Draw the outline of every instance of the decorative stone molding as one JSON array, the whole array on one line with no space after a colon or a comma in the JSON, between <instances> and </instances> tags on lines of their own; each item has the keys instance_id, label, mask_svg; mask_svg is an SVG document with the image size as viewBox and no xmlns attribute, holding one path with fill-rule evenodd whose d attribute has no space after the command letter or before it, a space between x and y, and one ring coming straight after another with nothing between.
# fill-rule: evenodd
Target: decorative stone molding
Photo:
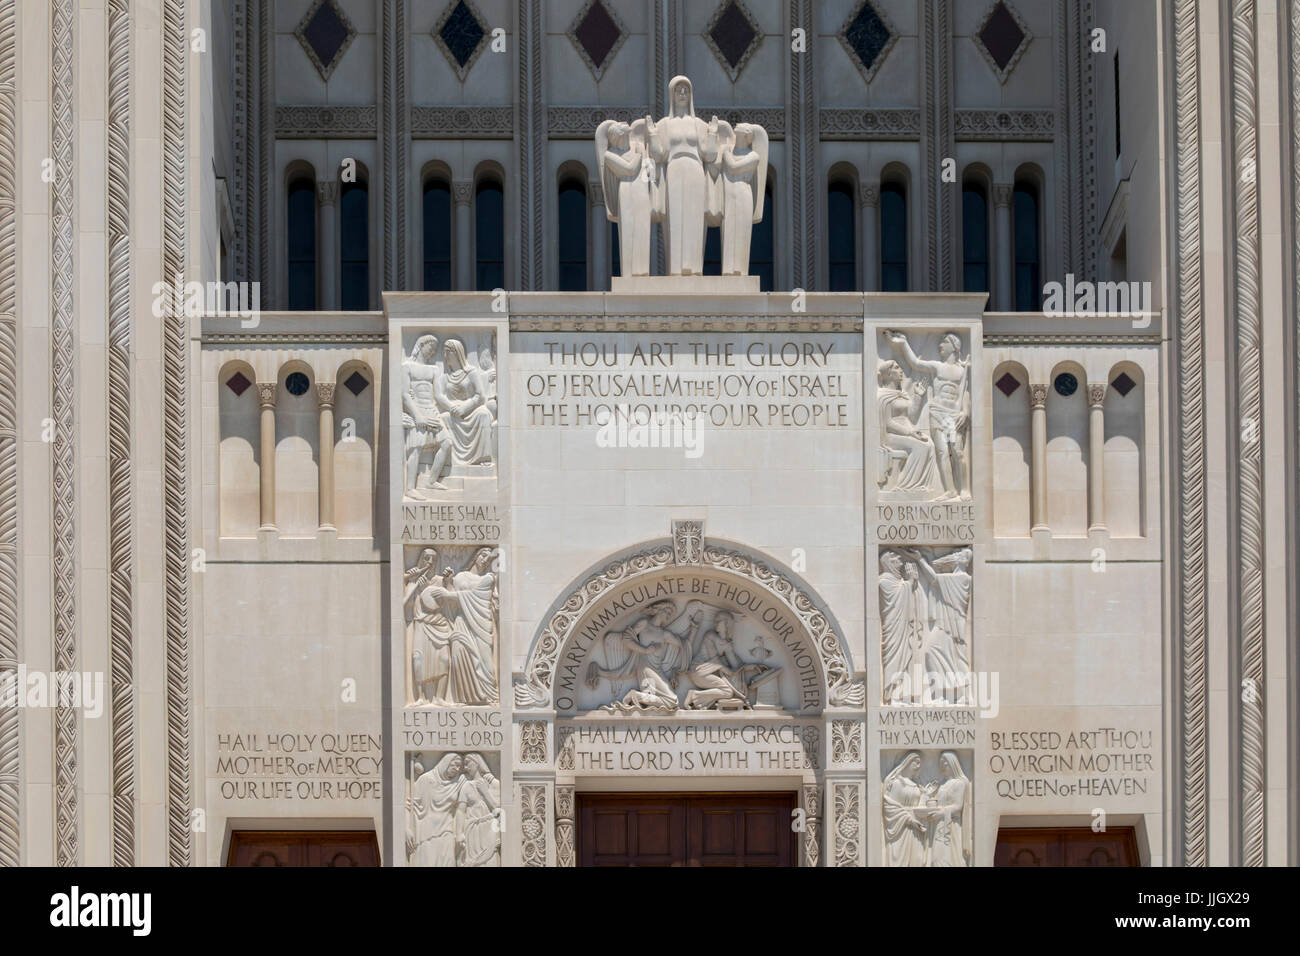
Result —
<instances>
[{"instance_id":1,"label":"decorative stone molding","mask_svg":"<svg viewBox=\"0 0 1300 956\"><path fill-rule=\"evenodd\" d=\"M335 383L325 382L316 383L315 388L318 405L322 407L333 407L335 399L335 391L336 387Z\"/></svg>"},{"instance_id":2,"label":"decorative stone molding","mask_svg":"<svg viewBox=\"0 0 1300 956\"><path fill-rule=\"evenodd\" d=\"M189 321L183 314L164 316L163 360L168 372L163 383L164 590L166 681L168 862L175 867L192 863L192 747L190 643L189 432ZM188 218L190 211L187 170L189 166L187 124L189 38L186 17L187 0L164 0L162 13L163 145L163 274L168 277L185 275L188 258Z\"/></svg>"},{"instance_id":3,"label":"decorative stone molding","mask_svg":"<svg viewBox=\"0 0 1300 956\"><path fill-rule=\"evenodd\" d=\"M788 233L791 287L817 289L817 249L819 228L820 177L816 176L820 119L817 113L817 76L815 70L816 46L814 42L807 51L789 58L786 113L788 172L791 218ZM809 0L790 0L789 25L791 29L802 29L808 37L817 36L815 5ZM774 128L760 121L774 138Z\"/></svg>"},{"instance_id":4,"label":"decorative stone molding","mask_svg":"<svg viewBox=\"0 0 1300 956\"><path fill-rule=\"evenodd\" d=\"M452 195L454 203L461 206L467 206L472 203L474 196L474 186L473 182L467 181L457 181L452 183Z\"/></svg>"},{"instance_id":5,"label":"decorative stone molding","mask_svg":"<svg viewBox=\"0 0 1300 956\"><path fill-rule=\"evenodd\" d=\"M522 850L522 862L524 867L545 867L547 863L547 847L546 834L548 829L547 788L546 784L524 784L520 786L520 803Z\"/></svg>"},{"instance_id":6,"label":"decorative stone molding","mask_svg":"<svg viewBox=\"0 0 1300 956\"><path fill-rule=\"evenodd\" d=\"M1106 393L1108 386L1106 382L1100 383L1089 383L1087 387L1088 389L1088 398L1089 406L1094 408L1101 407L1104 403Z\"/></svg>"},{"instance_id":7,"label":"decorative stone molding","mask_svg":"<svg viewBox=\"0 0 1300 956\"><path fill-rule=\"evenodd\" d=\"M340 185L338 181L334 180L332 181L319 181L316 183L317 197L317 203L319 207L331 207L336 205L339 197Z\"/></svg>"},{"instance_id":8,"label":"decorative stone molding","mask_svg":"<svg viewBox=\"0 0 1300 956\"><path fill-rule=\"evenodd\" d=\"M644 576L659 572L675 563L675 553L671 542L652 545L606 565L601 571L588 577L560 603L560 609L550 617L534 643L523 676L516 679L514 690L516 709L533 709L550 706L556 663L573 630L586 611L612 587L630 583ZM866 694L862 681L855 679L843 648L843 642L819 604L792 579L765 561L738 549L719 547L705 543L700 565L748 579L780 601L801 622L817 653L825 679L827 706L864 706Z\"/></svg>"},{"instance_id":9,"label":"decorative stone molding","mask_svg":"<svg viewBox=\"0 0 1300 956\"><path fill-rule=\"evenodd\" d=\"M520 764L544 764L548 762L546 744L546 721L523 721L520 727L520 739L519 760Z\"/></svg>"},{"instance_id":10,"label":"decorative stone molding","mask_svg":"<svg viewBox=\"0 0 1300 956\"><path fill-rule=\"evenodd\" d=\"M802 865L806 867L814 867L819 866L821 855L822 815L823 792L821 786L813 784L805 784L802 789L802 808L805 812L803 840L803 856Z\"/></svg>"},{"instance_id":11,"label":"decorative stone molding","mask_svg":"<svg viewBox=\"0 0 1300 956\"><path fill-rule=\"evenodd\" d=\"M1045 407L1047 398L1048 384L1034 384L1032 383L1028 385L1031 407Z\"/></svg>"},{"instance_id":12,"label":"decorative stone molding","mask_svg":"<svg viewBox=\"0 0 1300 956\"><path fill-rule=\"evenodd\" d=\"M880 203L880 187L878 183L865 183L860 185L859 190L859 204L863 207L878 208Z\"/></svg>"},{"instance_id":13,"label":"decorative stone molding","mask_svg":"<svg viewBox=\"0 0 1300 956\"><path fill-rule=\"evenodd\" d=\"M257 382L256 386L258 394L259 405L262 407L275 406L278 389L278 384L274 382Z\"/></svg>"},{"instance_id":14,"label":"decorative stone molding","mask_svg":"<svg viewBox=\"0 0 1300 956\"><path fill-rule=\"evenodd\" d=\"M771 318L747 317L742 320L720 317L716 314L644 315L608 314L604 316L578 315L517 315L512 313L510 317L510 331L523 331L699 332L706 331L729 332L767 332L818 331L861 332L864 324L861 313L836 315L822 314L814 316L795 313L787 316Z\"/></svg>"},{"instance_id":15,"label":"decorative stone molding","mask_svg":"<svg viewBox=\"0 0 1300 956\"><path fill-rule=\"evenodd\" d=\"M555 786L556 809L555 830L556 852L556 866L567 868L576 867L575 812L576 796L574 786Z\"/></svg>"},{"instance_id":16,"label":"decorative stone molding","mask_svg":"<svg viewBox=\"0 0 1300 956\"><path fill-rule=\"evenodd\" d=\"M985 348L1025 345L1046 346L1104 345L1149 346L1161 344L1162 340L1159 334L1118 333L1114 334L1094 333L1043 333L1017 332L1009 333L985 334L982 339Z\"/></svg>"},{"instance_id":17,"label":"decorative stone molding","mask_svg":"<svg viewBox=\"0 0 1300 956\"><path fill-rule=\"evenodd\" d=\"M606 119L614 119L629 123L651 114L652 109L649 105L626 107L593 105L589 106L551 106L547 108L547 130L550 138L588 140L597 126Z\"/></svg>"},{"instance_id":18,"label":"decorative stone molding","mask_svg":"<svg viewBox=\"0 0 1300 956\"><path fill-rule=\"evenodd\" d=\"M832 763L854 765L861 763L863 754L862 741L863 726L861 721L848 719L837 719L832 721Z\"/></svg>"},{"instance_id":19,"label":"decorative stone molding","mask_svg":"<svg viewBox=\"0 0 1300 956\"><path fill-rule=\"evenodd\" d=\"M740 122L747 122L762 126L767 132L770 139L781 139L785 137L786 123L786 111L782 108L759 108L749 109L726 105L696 105L697 116L710 118L715 115L733 125Z\"/></svg>"},{"instance_id":20,"label":"decorative stone molding","mask_svg":"<svg viewBox=\"0 0 1300 956\"><path fill-rule=\"evenodd\" d=\"M859 845L859 840L861 829L861 792L857 783L838 783L833 784L835 818L834 823L834 866L839 867L858 867L863 865Z\"/></svg>"},{"instance_id":21,"label":"decorative stone molding","mask_svg":"<svg viewBox=\"0 0 1300 956\"><path fill-rule=\"evenodd\" d=\"M703 530L703 521L695 520L673 520L672 525L672 534L674 550L674 563L681 565L700 563L704 543Z\"/></svg>"},{"instance_id":22,"label":"decorative stone molding","mask_svg":"<svg viewBox=\"0 0 1300 956\"><path fill-rule=\"evenodd\" d=\"M317 345L321 344L340 345L387 345L386 338L374 334L339 332L256 332L251 331L224 333L209 332L201 335L200 340L203 345L255 345L259 347L282 345Z\"/></svg>"},{"instance_id":23,"label":"decorative stone molding","mask_svg":"<svg viewBox=\"0 0 1300 956\"><path fill-rule=\"evenodd\" d=\"M1055 138L1056 112L1050 109L957 109L955 113L955 125L954 134L957 141L997 141L1052 142Z\"/></svg>"},{"instance_id":24,"label":"decorative stone molding","mask_svg":"<svg viewBox=\"0 0 1300 956\"><path fill-rule=\"evenodd\" d=\"M543 74L543 42L546 30L540 0L517 0L515 13L517 77L515 102L521 105L514 115L514 131L517 162L514 179L517 189L515 196L516 209L519 216L517 242L518 257L517 288L526 291L541 289L544 280L545 231L543 218L545 184L546 122L544 113Z\"/></svg>"},{"instance_id":25,"label":"decorative stone molding","mask_svg":"<svg viewBox=\"0 0 1300 956\"><path fill-rule=\"evenodd\" d=\"M590 205L594 207L601 207L605 206L605 198L603 186L598 182L593 181L588 183L588 193Z\"/></svg>"},{"instance_id":26,"label":"decorative stone molding","mask_svg":"<svg viewBox=\"0 0 1300 956\"><path fill-rule=\"evenodd\" d=\"M992 196L995 208L1007 208L1011 205L1014 194L1014 186L1010 184L993 184L992 189Z\"/></svg>"},{"instance_id":27,"label":"decorative stone molding","mask_svg":"<svg viewBox=\"0 0 1300 956\"><path fill-rule=\"evenodd\" d=\"M919 139L921 131L921 113L920 109L900 108L823 108L818 111L820 136L828 140L857 140L862 139L907 141Z\"/></svg>"},{"instance_id":28,"label":"decorative stone molding","mask_svg":"<svg viewBox=\"0 0 1300 956\"><path fill-rule=\"evenodd\" d=\"M0 390L0 669L16 669L19 655L18 634L18 444L16 434L18 420L16 400L18 376L16 312L16 210L12 201L0 203L0 379L10 384ZM0 707L0 866L18 866L21 861L22 824L19 799L21 756L18 708ZM17 196L16 178L17 136L16 97L17 3L0 3L0 197Z\"/></svg>"},{"instance_id":29,"label":"decorative stone molding","mask_svg":"<svg viewBox=\"0 0 1300 956\"><path fill-rule=\"evenodd\" d=\"M51 413L55 428L51 459L52 522L51 527L53 669L67 673L78 671L77 572L76 499L77 475L75 389L77 315L74 310L75 265L74 202L74 121L74 29L77 13L74 0L53 0L50 11L50 144L54 168L63 171L50 186L50 275ZM58 866L76 866L79 862L79 786L77 709L71 705L54 707L54 857Z\"/></svg>"},{"instance_id":30,"label":"decorative stone molding","mask_svg":"<svg viewBox=\"0 0 1300 956\"><path fill-rule=\"evenodd\" d=\"M313 105L279 105L274 108L274 120L276 137L284 139L306 138L317 139L339 138L354 139L375 137L377 129L377 107L373 105L357 106Z\"/></svg>"},{"instance_id":31,"label":"decorative stone molding","mask_svg":"<svg viewBox=\"0 0 1300 956\"><path fill-rule=\"evenodd\" d=\"M822 769L821 748L821 736L819 728L815 725L805 727L803 735L803 747L809 766L816 770Z\"/></svg>"},{"instance_id":32,"label":"decorative stone molding","mask_svg":"<svg viewBox=\"0 0 1300 956\"><path fill-rule=\"evenodd\" d=\"M412 137L422 139L512 139L515 111L513 106L428 106L412 105L410 111Z\"/></svg>"},{"instance_id":33,"label":"decorative stone molding","mask_svg":"<svg viewBox=\"0 0 1300 956\"><path fill-rule=\"evenodd\" d=\"M135 796L134 609L134 504L132 470L132 334L130 223L130 111L131 21L129 0L108 0L107 179L108 304L107 377L106 403L108 420L109 506L109 638L112 752L111 785L113 842L112 861L115 866L132 866L135 861Z\"/></svg>"}]
</instances>

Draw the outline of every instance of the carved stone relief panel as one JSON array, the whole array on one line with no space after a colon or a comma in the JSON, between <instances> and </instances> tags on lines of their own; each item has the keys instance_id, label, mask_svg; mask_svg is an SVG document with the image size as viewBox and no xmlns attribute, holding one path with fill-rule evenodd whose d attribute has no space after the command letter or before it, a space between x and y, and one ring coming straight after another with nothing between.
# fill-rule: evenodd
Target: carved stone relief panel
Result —
<instances>
[{"instance_id":1,"label":"carved stone relief panel","mask_svg":"<svg viewBox=\"0 0 1300 956\"><path fill-rule=\"evenodd\" d=\"M500 755L496 753L423 751L407 753L406 766L406 823L405 846L407 866L487 867L501 865L501 836L504 831L500 774Z\"/></svg>"},{"instance_id":2,"label":"carved stone relief panel","mask_svg":"<svg viewBox=\"0 0 1300 956\"><path fill-rule=\"evenodd\" d=\"M921 501L970 501L972 496L970 435L971 419L971 379L969 335L966 331L923 332L883 329L878 344L876 407L879 431L879 446L876 473L882 499Z\"/></svg>"},{"instance_id":3,"label":"carved stone relief panel","mask_svg":"<svg viewBox=\"0 0 1300 956\"><path fill-rule=\"evenodd\" d=\"M438 500L472 488L474 481L497 477L497 374L495 333L490 330L469 330L453 334L409 329L403 333L401 369L399 380L403 434L403 487L405 499Z\"/></svg>"},{"instance_id":4,"label":"carved stone relief panel","mask_svg":"<svg viewBox=\"0 0 1300 956\"><path fill-rule=\"evenodd\" d=\"M881 751L881 765L884 776L881 787L883 864L890 866L960 867L973 865L973 819L972 750L910 751Z\"/></svg>"},{"instance_id":5,"label":"carved stone relief panel","mask_svg":"<svg viewBox=\"0 0 1300 956\"><path fill-rule=\"evenodd\" d=\"M495 547L453 546L404 547L403 602L408 705L495 707L500 701L498 658L500 626L499 616L499 551Z\"/></svg>"},{"instance_id":6,"label":"carved stone relief panel","mask_svg":"<svg viewBox=\"0 0 1300 956\"><path fill-rule=\"evenodd\" d=\"M971 669L972 657L972 548L965 547L953 549L881 547L878 577L882 674L882 704L939 706L974 704Z\"/></svg>"}]
</instances>

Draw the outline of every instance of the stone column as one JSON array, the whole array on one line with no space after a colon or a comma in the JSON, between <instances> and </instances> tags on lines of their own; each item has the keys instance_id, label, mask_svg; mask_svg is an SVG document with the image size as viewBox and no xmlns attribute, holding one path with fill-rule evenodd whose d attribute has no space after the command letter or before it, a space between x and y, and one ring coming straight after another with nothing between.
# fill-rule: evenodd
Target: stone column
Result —
<instances>
[{"instance_id":1,"label":"stone column","mask_svg":"<svg viewBox=\"0 0 1300 956\"><path fill-rule=\"evenodd\" d=\"M591 282L589 288L593 291L605 291L608 286L607 276L610 270L609 258L607 249L609 230L607 222L605 202L602 185L598 182L589 183L591 235L590 245L592 261L590 265Z\"/></svg>"},{"instance_id":2,"label":"stone column","mask_svg":"<svg viewBox=\"0 0 1300 956\"><path fill-rule=\"evenodd\" d=\"M1089 440L1090 450L1088 475L1089 531L1105 531L1104 492L1104 401L1107 385L1103 383L1088 384L1089 416Z\"/></svg>"},{"instance_id":3,"label":"stone column","mask_svg":"<svg viewBox=\"0 0 1300 956\"><path fill-rule=\"evenodd\" d=\"M317 214L320 242L317 252L319 267L319 277L321 293L318 299L318 308L328 311L338 310L339 305L340 283L340 251L338 239L338 207L339 185L338 181L322 181L317 183L317 195L318 201Z\"/></svg>"},{"instance_id":4,"label":"stone column","mask_svg":"<svg viewBox=\"0 0 1300 956\"><path fill-rule=\"evenodd\" d=\"M334 383L317 383L315 387L318 400L319 414L319 442L318 493L319 531L334 531L334 488L335 484L334 463Z\"/></svg>"},{"instance_id":5,"label":"stone column","mask_svg":"<svg viewBox=\"0 0 1300 956\"><path fill-rule=\"evenodd\" d=\"M575 788L571 786L564 786L556 784L555 791L556 816L555 821L556 867L576 867L575 810Z\"/></svg>"},{"instance_id":6,"label":"stone column","mask_svg":"<svg viewBox=\"0 0 1300 956\"><path fill-rule=\"evenodd\" d=\"M278 383L257 382L260 412L260 531L275 531L275 483L274 472L275 450L275 407Z\"/></svg>"},{"instance_id":7,"label":"stone column","mask_svg":"<svg viewBox=\"0 0 1300 956\"><path fill-rule=\"evenodd\" d=\"M460 291L468 291L473 289L473 251L471 247L471 221L473 190L473 182L461 181L452 183L455 227L455 250L453 256L455 268L455 290Z\"/></svg>"},{"instance_id":8,"label":"stone column","mask_svg":"<svg viewBox=\"0 0 1300 956\"><path fill-rule=\"evenodd\" d=\"M879 221L880 189L878 183L861 184L859 193L861 222L862 290L867 291L880 291L880 226Z\"/></svg>"},{"instance_id":9,"label":"stone column","mask_svg":"<svg viewBox=\"0 0 1300 956\"><path fill-rule=\"evenodd\" d=\"M1046 519L1046 412L1047 384L1029 384L1029 391L1031 402L1031 444L1032 450L1031 473L1031 532L1048 530Z\"/></svg>"},{"instance_id":10,"label":"stone column","mask_svg":"<svg viewBox=\"0 0 1300 956\"><path fill-rule=\"evenodd\" d=\"M1014 259L1014 250L1012 246L1011 211L1013 186L1004 184L994 184L991 189L995 210L995 240L992 252L993 288L992 311L1011 311L1015 308L1012 298Z\"/></svg>"}]
</instances>

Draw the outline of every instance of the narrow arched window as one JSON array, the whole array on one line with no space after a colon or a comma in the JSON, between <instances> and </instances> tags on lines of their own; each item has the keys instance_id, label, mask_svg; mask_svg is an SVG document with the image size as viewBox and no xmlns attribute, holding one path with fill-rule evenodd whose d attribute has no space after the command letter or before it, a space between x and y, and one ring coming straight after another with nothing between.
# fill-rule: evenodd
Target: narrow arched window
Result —
<instances>
[{"instance_id":1,"label":"narrow arched window","mask_svg":"<svg viewBox=\"0 0 1300 956\"><path fill-rule=\"evenodd\" d=\"M287 234L288 272L287 305L290 310L311 310L316 308L316 190L312 180L301 176L290 183L287 200Z\"/></svg>"},{"instance_id":2,"label":"narrow arched window","mask_svg":"<svg viewBox=\"0 0 1300 956\"><path fill-rule=\"evenodd\" d=\"M584 291L588 290L587 239L588 208L586 190L582 183L573 179L566 179L559 188L557 223L558 227L559 289L563 291Z\"/></svg>"},{"instance_id":3,"label":"narrow arched window","mask_svg":"<svg viewBox=\"0 0 1300 956\"><path fill-rule=\"evenodd\" d=\"M765 291L773 291L774 284L774 207L772 178L769 173L765 189L763 215L760 222L753 224L751 236L749 273L760 277L760 290Z\"/></svg>"},{"instance_id":4,"label":"narrow arched window","mask_svg":"<svg viewBox=\"0 0 1300 956\"><path fill-rule=\"evenodd\" d=\"M829 184L827 203L828 245L828 291L853 291L857 286L856 246L853 189L851 182L840 180Z\"/></svg>"},{"instance_id":5,"label":"narrow arched window","mask_svg":"<svg viewBox=\"0 0 1300 956\"><path fill-rule=\"evenodd\" d=\"M504 199L502 186L494 180L485 180L480 182L476 190L475 205L475 262L476 270L475 289L480 290L490 290L504 286Z\"/></svg>"},{"instance_id":6,"label":"narrow arched window","mask_svg":"<svg viewBox=\"0 0 1300 956\"><path fill-rule=\"evenodd\" d=\"M343 183L340 198L340 254L341 308L346 311L362 311L369 308L369 266L368 191L365 181Z\"/></svg>"},{"instance_id":7,"label":"narrow arched window","mask_svg":"<svg viewBox=\"0 0 1300 956\"><path fill-rule=\"evenodd\" d=\"M1033 184L1019 183L1015 186L1013 204L1013 241L1015 256L1015 311L1038 311L1041 304L1041 269L1038 202L1038 191Z\"/></svg>"},{"instance_id":8,"label":"narrow arched window","mask_svg":"<svg viewBox=\"0 0 1300 956\"><path fill-rule=\"evenodd\" d=\"M447 291L452 289L451 235L452 231L452 203L450 185L443 180L431 179L425 183L423 199L423 289L433 291Z\"/></svg>"},{"instance_id":9,"label":"narrow arched window","mask_svg":"<svg viewBox=\"0 0 1300 956\"><path fill-rule=\"evenodd\" d=\"M908 283L906 197L903 185L896 182L882 183L880 196L881 256L881 291L907 291Z\"/></svg>"},{"instance_id":10,"label":"narrow arched window","mask_svg":"<svg viewBox=\"0 0 1300 956\"><path fill-rule=\"evenodd\" d=\"M963 186L962 203L963 270L963 289L967 292L989 292L989 256L987 202L984 188L975 182Z\"/></svg>"}]
</instances>

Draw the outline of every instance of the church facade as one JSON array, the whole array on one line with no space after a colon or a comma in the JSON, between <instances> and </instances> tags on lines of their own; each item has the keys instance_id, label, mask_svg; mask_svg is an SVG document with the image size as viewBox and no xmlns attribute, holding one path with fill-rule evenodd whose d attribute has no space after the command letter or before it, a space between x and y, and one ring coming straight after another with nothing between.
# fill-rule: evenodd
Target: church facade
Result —
<instances>
[{"instance_id":1,"label":"church facade","mask_svg":"<svg viewBox=\"0 0 1300 956\"><path fill-rule=\"evenodd\" d=\"M5 865L799 865L804 866L1291 865L1300 853L1296 782L1300 501L1299 6L1288 2L1057 0L547 0L57 0L41 5L0 0L0 837Z\"/></svg>"}]
</instances>

